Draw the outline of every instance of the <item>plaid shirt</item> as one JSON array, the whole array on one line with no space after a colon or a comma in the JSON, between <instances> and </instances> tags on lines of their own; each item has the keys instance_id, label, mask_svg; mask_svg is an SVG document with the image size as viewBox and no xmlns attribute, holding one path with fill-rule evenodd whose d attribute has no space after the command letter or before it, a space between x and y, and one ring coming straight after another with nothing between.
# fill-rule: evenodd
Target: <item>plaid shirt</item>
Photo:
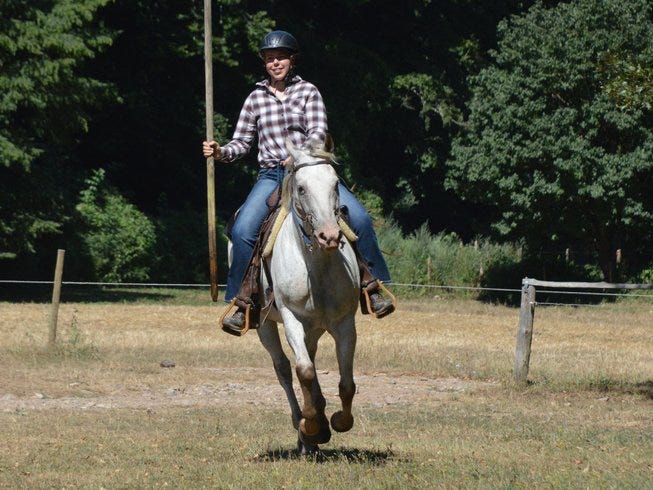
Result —
<instances>
[{"instance_id":1,"label":"plaid shirt","mask_svg":"<svg viewBox=\"0 0 653 490\"><path fill-rule=\"evenodd\" d=\"M271 91L268 79L257 83L255 88L244 102L234 133L232 141L221 147L222 153L221 161L231 162L248 154L255 139L258 135L258 162L262 168L275 166L288 157L284 142L287 136L295 146L301 146L309 141L323 144L327 130L327 120L325 107L320 93L314 85L296 76L286 85L284 101L279 100Z\"/></svg>"}]
</instances>

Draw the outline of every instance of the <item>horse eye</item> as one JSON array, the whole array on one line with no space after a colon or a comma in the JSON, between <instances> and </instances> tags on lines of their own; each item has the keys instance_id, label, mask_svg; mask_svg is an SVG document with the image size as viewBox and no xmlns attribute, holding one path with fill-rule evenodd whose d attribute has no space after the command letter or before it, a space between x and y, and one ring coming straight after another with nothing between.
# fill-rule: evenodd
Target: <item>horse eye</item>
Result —
<instances>
[{"instance_id":1,"label":"horse eye","mask_svg":"<svg viewBox=\"0 0 653 490\"><path fill-rule=\"evenodd\" d=\"M305 194L305 190L303 186L298 186L298 191L300 195L304 195Z\"/></svg>"}]
</instances>

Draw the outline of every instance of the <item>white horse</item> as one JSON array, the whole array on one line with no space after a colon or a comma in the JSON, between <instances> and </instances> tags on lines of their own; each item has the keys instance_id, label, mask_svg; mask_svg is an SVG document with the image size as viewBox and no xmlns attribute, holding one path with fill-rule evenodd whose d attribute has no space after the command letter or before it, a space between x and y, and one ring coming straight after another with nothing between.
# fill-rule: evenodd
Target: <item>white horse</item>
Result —
<instances>
[{"instance_id":1,"label":"white horse","mask_svg":"<svg viewBox=\"0 0 653 490\"><path fill-rule=\"evenodd\" d=\"M331 416L331 427L338 432L348 431L353 426L352 401L355 391L353 376L353 361L356 342L355 315L358 305L360 290L359 270L355 254L350 244L344 237L338 222L340 206L338 188L339 179L332 165L332 155L323 150L298 148L287 142L288 150L291 156L285 188L290 194L291 213L282 225L275 241L270 264L270 276L272 281L276 306L266 315L262 312L262 323L258 331L259 338L271 356L278 379L286 394L291 408L293 426L299 431L298 450L303 454L316 451L319 444L329 442L331 434L325 412L326 401L321 391L314 362L319 339L326 331L334 338L340 375L339 392L342 408ZM282 349L277 322L283 322L286 338L296 358L295 371L301 387L303 404L301 408L295 395L290 362ZM265 272L261 275L264 291L269 286Z\"/></svg>"}]
</instances>

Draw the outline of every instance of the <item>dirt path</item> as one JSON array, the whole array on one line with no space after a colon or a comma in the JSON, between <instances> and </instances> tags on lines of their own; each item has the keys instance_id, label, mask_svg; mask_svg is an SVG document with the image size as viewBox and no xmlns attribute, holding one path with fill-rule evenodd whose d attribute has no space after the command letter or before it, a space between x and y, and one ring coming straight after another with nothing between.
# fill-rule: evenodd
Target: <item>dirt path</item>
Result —
<instances>
[{"instance_id":1,"label":"dirt path","mask_svg":"<svg viewBox=\"0 0 653 490\"><path fill-rule=\"evenodd\" d=\"M165 407L198 407L239 405L248 404L255 406L287 406L284 394L273 372L267 369L207 369L210 379L230 380L223 383L189 384L161 386L154 389L146 388L136 392L133 388L116 389L110 395L69 396L51 397L44 393L37 393L23 397L0 392L0 412L65 409L72 410L105 409L151 409ZM462 394L497 388L499 384L451 378L434 379L418 375L391 376L384 373L356 375L357 391L355 403L360 406L382 407L392 405L412 404L422 401L434 401L448 399ZM338 402L338 373L319 370L318 374L325 397L330 405Z\"/></svg>"}]
</instances>

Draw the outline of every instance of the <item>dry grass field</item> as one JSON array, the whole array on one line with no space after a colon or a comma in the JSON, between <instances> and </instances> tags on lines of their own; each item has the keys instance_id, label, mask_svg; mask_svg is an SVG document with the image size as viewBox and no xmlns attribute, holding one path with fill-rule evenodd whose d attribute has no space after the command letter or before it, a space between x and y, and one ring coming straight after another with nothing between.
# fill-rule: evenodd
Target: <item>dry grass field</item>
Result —
<instances>
[{"instance_id":1,"label":"dry grass field","mask_svg":"<svg viewBox=\"0 0 653 490\"><path fill-rule=\"evenodd\" d=\"M358 392L354 400L355 426L349 433L335 435L318 456L301 459L294 452L296 440L283 393L278 385L268 357L254 333L240 339L221 333L216 322L222 306L207 303L204 292L199 298L135 303L66 303L61 306L57 346L47 349L49 304L0 302L0 488L17 488L423 488L653 488L653 301L624 302L588 307L536 308L529 387L516 387L511 380L518 309L466 300L444 299L404 302L397 313L378 322L358 316L359 341L355 369ZM337 368L332 340L323 338L316 364L331 414L337 406ZM161 360L174 360L174 368L160 367Z\"/></svg>"}]
</instances>

